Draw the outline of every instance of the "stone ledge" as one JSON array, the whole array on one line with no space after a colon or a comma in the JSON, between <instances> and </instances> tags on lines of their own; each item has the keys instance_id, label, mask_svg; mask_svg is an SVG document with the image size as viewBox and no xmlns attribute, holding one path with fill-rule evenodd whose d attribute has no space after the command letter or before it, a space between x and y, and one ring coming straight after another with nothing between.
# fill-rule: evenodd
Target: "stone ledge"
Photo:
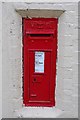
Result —
<instances>
[{"instance_id":1,"label":"stone ledge","mask_svg":"<svg viewBox=\"0 0 80 120\"><path fill-rule=\"evenodd\" d=\"M56 118L65 112L57 108L53 107L49 108L50 107L23 107L23 108L16 111L15 112L16 116L19 118L42 118L40 117L45 118Z\"/></svg>"},{"instance_id":2,"label":"stone ledge","mask_svg":"<svg viewBox=\"0 0 80 120\"><path fill-rule=\"evenodd\" d=\"M60 17L60 15L66 11L62 10L57 10L43 9L16 9L16 13L17 11L19 15L20 14L22 17L26 17L30 18L34 17L39 18L37 17L42 17L45 18L43 17L48 18L52 18L56 17L56 18Z\"/></svg>"}]
</instances>

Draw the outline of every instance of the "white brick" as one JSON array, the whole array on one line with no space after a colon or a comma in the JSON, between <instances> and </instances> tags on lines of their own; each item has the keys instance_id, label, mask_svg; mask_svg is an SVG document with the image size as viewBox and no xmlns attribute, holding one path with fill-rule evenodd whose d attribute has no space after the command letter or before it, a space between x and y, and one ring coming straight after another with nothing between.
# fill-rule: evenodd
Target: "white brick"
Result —
<instances>
[{"instance_id":1,"label":"white brick","mask_svg":"<svg viewBox=\"0 0 80 120\"><path fill-rule=\"evenodd\" d=\"M78 39L78 51L80 51L80 39Z\"/></svg>"},{"instance_id":2,"label":"white brick","mask_svg":"<svg viewBox=\"0 0 80 120\"><path fill-rule=\"evenodd\" d=\"M76 84L73 84L73 96L77 96L78 98L78 84L74 85Z\"/></svg>"},{"instance_id":3,"label":"white brick","mask_svg":"<svg viewBox=\"0 0 80 120\"><path fill-rule=\"evenodd\" d=\"M60 56L58 62L58 66L62 67L66 67L71 68L72 66L72 61L73 63L72 57L66 57Z\"/></svg>"},{"instance_id":4,"label":"white brick","mask_svg":"<svg viewBox=\"0 0 80 120\"><path fill-rule=\"evenodd\" d=\"M15 97L12 101L12 102L14 105L14 112L16 107L17 110L17 108L21 108L23 103L22 98L15 99Z\"/></svg>"},{"instance_id":5,"label":"white brick","mask_svg":"<svg viewBox=\"0 0 80 120\"><path fill-rule=\"evenodd\" d=\"M74 39L73 42L73 47L74 51L78 51L78 39Z\"/></svg>"},{"instance_id":6,"label":"white brick","mask_svg":"<svg viewBox=\"0 0 80 120\"><path fill-rule=\"evenodd\" d=\"M72 53L73 57L73 64L76 64L77 66L78 62L78 51L75 51ZM74 50L74 49L73 48L73 50Z\"/></svg>"},{"instance_id":7,"label":"white brick","mask_svg":"<svg viewBox=\"0 0 80 120\"><path fill-rule=\"evenodd\" d=\"M19 58L17 59L21 58L21 54L20 54L22 50L23 49L19 46L20 47L16 46L12 46L14 47L10 47L10 52L9 50L10 58L14 58L16 59Z\"/></svg>"},{"instance_id":8,"label":"white brick","mask_svg":"<svg viewBox=\"0 0 80 120\"><path fill-rule=\"evenodd\" d=\"M72 106L72 101L66 101L68 100L64 101L63 102L63 108L65 111L71 111L73 104ZM71 112L69 112L69 113L70 113Z\"/></svg>"},{"instance_id":9,"label":"white brick","mask_svg":"<svg viewBox=\"0 0 80 120\"><path fill-rule=\"evenodd\" d=\"M80 28L80 15L78 15L78 28ZM78 14L80 14L79 11Z\"/></svg>"},{"instance_id":10,"label":"white brick","mask_svg":"<svg viewBox=\"0 0 80 120\"><path fill-rule=\"evenodd\" d=\"M78 96L72 96L73 106L74 107L76 108L78 106ZM76 107L75 106L76 104Z\"/></svg>"},{"instance_id":11,"label":"white brick","mask_svg":"<svg viewBox=\"0 0 80 120\"><path fill-rule=\"evenodd\" d=\"M66 97L64 97L65 100L69 99L70 102L72 98L72 90L70 89L66 89L68 90L64 90L64 93ZM68 99L65 99L66 98Z\"/></svg>"},{"instance_id":12,"label":"white brick","mask_svg":"<svg viewBox=\"0 0 80 120\"><path fill-rule=\"evenodd\" d=\"M72 96L70 95L64 91L64 95L63 100L65 102L71 102L72 100ZM66 90L67 92L71 90ZM71 93L70 92L70 94L71 94ZM68 105L68 107L69 107L69 106Z\"/></svg>"},{"instance_id":13,"label":"white brick","mask_svg":"<svg viewBox=\"0 0 80 120\"><path fill-rule=\"evenodd\" d=\"M32 3L28 5L29 7L29 9L53 9L53 4L40 3L35 3L37 4Z\"/></svg>"},{"instance_id":14,"label":"white brick","mask_svg":"<svg viewBox=\"0 0 80 120\"><path fill-rule=\"evenodd\" d=\"M59 45L58 50L58 54L61 56L68 57L72 57L72 56L73 50L72 52L73 48L72 46L64 46L60 47Z\"/></svg>"},{"instance_id":15,"label":"white brick","mask_svg":"<svg viewBox=\"0 0 80 120\"><path fill-rule=\"evenodd\" d=\"M73 81L74 83L78 83L78 64L73 64L73 65L72 69L74 74L73 75Z\"/></svg>"},{"instance_id":16,"label":"white brick","mask_svg":"<svg viewBox=\"0 0 80 120\"><path fill-rule=\"evenodd\" d=\"M61 30L60 31L64 32L64 35L74 35L74 32L77 32L78 35L77 29L78 31L78 24L74 24L72 23L68 23L64 22L66 23L61 23L57 26L59 26L59 30L57 31ZM78 23L78 19L77 18L77 23Z\"/></svg>"},{"instance_id":17,"label":"white brick","mask_svg":"<svg viewBox=\"0 0 80 120\"><path fill-rule=\"evenodd\" d=\"M63 5L63 8L67 10L68 11L76 11L77 12L78 11L78 7L75 6L79 6L78 5L77 1L76 3L68 3Z\"/></svg>"},{"instance_id":18,"label":"white brick","mask_svg":"<svg viewBox=\"0 0 80 120\"><path fill-rule=\"evenodd\" d=\"M11 85L10 87L9 85L10 91L12 94L10 95L10 99L14 100L12 99L18 99L22 96L21 91L21 89L19 88L15 89L11 89Z\"/></svg>"},{"instance_id":19,"label":"white brick","mask_svg":"<svg viewBox=\"0 0 80 120\"><path fill-rule=\"evenodd\" d=\"M63 68L63 74L62 72L63 78L72 78L71 74L72 76L72 69L67 69Z\"/></svg>"},{"instance_id":20,"label":"white brick","mask_svg":"<svg viewBox=\"0 0 80 120\"><path fill-rule=\"evenodd\" d=\"M59 46L69 46L73 45L73 40L72 35L64 35L60 34L59 36L58 34L58 42ZM59 40L60 40L60 41L59 42Z\"/></svg>"},{"instance_id":21,"label":"white brick","mask_svg":"<svg viewBox=\"0 0 80 120\"><path fill-rule=\"evenodd\" d=\"M78 17L74 15L72 15L73 13L72 14L69 10L69 12L65 11L65 13L64 13L59 17L61 18L59 18L61 23L64 23L64 21L67 23L75 24L78 23Z\"/></svg>"},{"instance_id":22,"label":"white brick","mask_svg":"<svg viewBox=\"0 0 80 120\"><path fill-rule=\"evenodd\" d=\"M42 3L38 2L39 3L25 3L27 2L23 3L22 1L22 4L18 3L15 5L14 3L15 8L18 9L55 9L53 10L58 9L58 10L62 9L63 10L62 6L64 6L60 3L61 4L56 3L58 4L51 2L53 3L45 3L47 2Z\"/></svg>"},{"instance_id":23,"label":"white brick","mask_svg":"<svg viewBox=\"0 0 80 120\"><path fill-rule=\"evenodd\" d=\"M63 86L64 90L72 90L73 86L73 84L72 86L73 80L71 79L64 79L63 84ZM71 92L72 92L73 91L71 91Z\"/></svg>"},{"instance_id":24,"label":"white brick","mask_svg":"<svg viewBox=\"0 0 80 120\"><path fill-rule=\"evenodd\" d=\"M77 84L78 82L78 75L79 74L75 73L73 75L73 84Z\"/></svg>"},{"instance_id":25,"label":"white brick","mask_svg":"<svg viewBox=\"0 0 80 120\"><path fill-rule=\"evenodd\" d=\"M13 4L15 9L28 9L30 7L28 5L30 4L26 4L25 2L16 2L16 3L15 5L15 1Z\"/></svg>"},{"instance_id":26,"label":"white brick","mask_svg":"<svg viewBox=\"0 0 80 120\"><path fill-rule=\"evenodd\" d=\"M68 68L60 67L58 67L57 74L57 78L58 76L60 80L60 78L63 79L72 79L72 75L73 75L72 69Z\"/></svg>"},{"instance_id":27,"label":"white brick","mask_svg":"<svg viewBox=\"0 0 80 120\"><path fill-rule=\"evenodd\" d=\"M73 36L70 35L68 36L66 35L65 34L64 45L71 46L73 45L72 41L73 42L71 37Z\"/></svg>"}]
</instances>

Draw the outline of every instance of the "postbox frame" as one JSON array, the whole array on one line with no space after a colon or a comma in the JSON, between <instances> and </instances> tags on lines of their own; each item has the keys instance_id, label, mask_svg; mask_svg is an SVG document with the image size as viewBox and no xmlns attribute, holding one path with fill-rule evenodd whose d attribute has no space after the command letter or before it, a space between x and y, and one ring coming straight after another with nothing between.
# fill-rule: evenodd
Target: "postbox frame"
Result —
<instances>
[{"instance_id":1,"label":"postbox frame","mask_svg":"<svg viewBox=\"0 0 80 120\"><path fill-rule=\"evenodd\" d=\"M26 106L43 106L50 107L55 106L55 99L50 103L51 104L45 103L47 102L43 103L33 103L35 102L29 103L28 100L28 88L27 90L29 81L29 76L26 76L25 73L25 56L24 58L25 54L26 48L25 46L26 42L25 38L26 40L26 33L28 35L32 34L33 35L38 34L36 35L41 34L45 35L44 34L48 35L48 34L53 36L54 34L56 41L55 39L55 44L54 42L55 46L55 51L56 49L55 54L55 58L56 56L55 60L53 60L55 63L54 79L54 83L52 81L52 85L53 83L54 85L54 89L52 87L52 90L54 90L54 94L53 98L54 97L55 98L55 87L56 83L55 79L56 77L56 62L55 62L57 57L57 27L58 19L56 18L47 18L47 19L52 20L56 22L56 26L55 29L51 30L53 29L50 29L47 31L46 32L44 28L43 31L40 31L36 32L38 31L31 29L33 30L26 31L26 26L27 28L26 23L26 18L24 18L23 21L23 71L24 69L23 74L24 72L23 78L23 82L24 80L23 85L23 92L24 90L23 95L23 102L25 105ZM33 19L37 20L41 20L39 19L44 20L45 19L46 22L46 19L45 18L34 18L32 19L35 20ZM29 51L34 50L32 51L38 50L36 51L41 51L40 49L29 49ZM46 51L51 51L51 49L42 49L42 51ZM28 67L27 72L29 68L28 64L27 63L27 69ZM53 67L53 62L51 63L52 65ZM28 51L27 54L29 54ZM27 62L29 62L28 60Z\"/></svg>"}]
</instances>

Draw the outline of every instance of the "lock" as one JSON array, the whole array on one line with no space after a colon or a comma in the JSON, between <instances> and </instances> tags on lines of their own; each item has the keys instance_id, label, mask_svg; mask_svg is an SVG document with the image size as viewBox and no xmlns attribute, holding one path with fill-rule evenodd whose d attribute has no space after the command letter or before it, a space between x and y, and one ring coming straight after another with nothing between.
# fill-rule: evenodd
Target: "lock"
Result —
<instances>
[{"instance_id":1,"label":"lock","mask_svg":"<svg viewBox=\"0 0 80 120\"><path fill-rule=\"evenodd\" d=\"M34 78L34 83L36 80L36 78Z\"/></svg>"},{"instance_id":2,"label":"lock","mask_svg":"<svg viewBox=\"0 0 80 120\"><path fill-rule=\"evenodd\" d=\"M34 78L34 82L37 82L36 78Z\"/></svg>"}]
</instances>

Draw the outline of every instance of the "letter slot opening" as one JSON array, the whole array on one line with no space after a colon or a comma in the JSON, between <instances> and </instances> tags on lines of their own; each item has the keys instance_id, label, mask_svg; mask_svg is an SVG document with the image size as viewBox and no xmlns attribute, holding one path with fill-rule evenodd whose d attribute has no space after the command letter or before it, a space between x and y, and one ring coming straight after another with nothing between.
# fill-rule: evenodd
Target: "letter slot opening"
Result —
<instances>
[{"instance_id":1,"label":"letter slot opening","mask_svg":"<svg viewBox=\"0 0 80 120\"><path fill-rule=\"evenodd\" d=\"M29 34L30 37L50 37L52 35L50 34Z\"/></svg>"}]
</instances>

